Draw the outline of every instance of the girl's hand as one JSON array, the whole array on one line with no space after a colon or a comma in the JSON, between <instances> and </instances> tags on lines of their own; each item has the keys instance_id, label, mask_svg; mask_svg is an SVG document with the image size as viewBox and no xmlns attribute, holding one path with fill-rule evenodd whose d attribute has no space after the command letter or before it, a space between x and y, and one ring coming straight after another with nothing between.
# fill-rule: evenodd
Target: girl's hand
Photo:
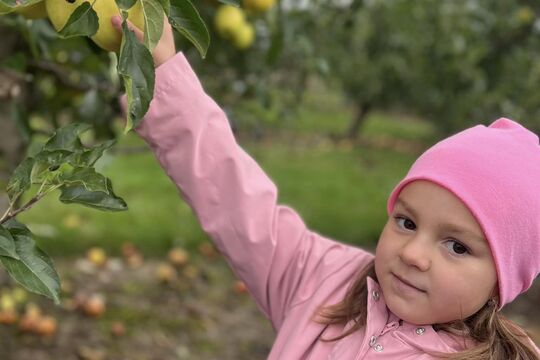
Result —
<instances>
[{"instance_id":1,"label":"girl's hand","mask_svg":"<svg viewBox=\"0 0 540 360\"><path fill-rule=\"evenodd\" d=\"M171 26L166 16L164 14L164 26L162 35L152 54L156 68L171 58L176 54L176 50ZM144 33L130 22L128 20L128 28L134 32L138 40L142 43L144 40ZM122 30L122 18L119 16L112 16L111 21L112 24L121 34Z\"/></svg>"}]
</instances>

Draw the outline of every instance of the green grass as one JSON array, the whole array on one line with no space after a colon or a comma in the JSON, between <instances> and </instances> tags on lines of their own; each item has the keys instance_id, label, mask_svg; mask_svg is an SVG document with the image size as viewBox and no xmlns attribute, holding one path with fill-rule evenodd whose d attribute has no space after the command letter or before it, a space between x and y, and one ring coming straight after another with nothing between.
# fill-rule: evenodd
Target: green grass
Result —
<instances>
[{"instance_id":1,"label":"green grass","mask_svg":"<svg viewBox=\"0 0 540 360\"><path fill-rule=\"evenodd\" d=\"M292 149L276 146L266 148L250 146L249 151L259 162L279 187L279 201L296 209L304 219L309 228L320 233L346 242L364 245L373 245L377 239L386 218L385 206L387 197L395 184L405 173L406 164L412 163L414 157L394 152L361 148L350 149L322 148Z\"/></svg>"},{"instance_id":2,"label":"green grass","mask_svg":"<svg viewBox=\"0 0 540 360\"><path fill-rule=\"evenodd\" d=\"M391 116L391 115L379 112L375 112L369 115L362 130L362 135L365 137L377 137L377 136L403 140L413 141L423 143L429 143L433 141L433 134L435 133L435 129L432 124L413 117L403 116Z\"/></svg>"}]
</instances>

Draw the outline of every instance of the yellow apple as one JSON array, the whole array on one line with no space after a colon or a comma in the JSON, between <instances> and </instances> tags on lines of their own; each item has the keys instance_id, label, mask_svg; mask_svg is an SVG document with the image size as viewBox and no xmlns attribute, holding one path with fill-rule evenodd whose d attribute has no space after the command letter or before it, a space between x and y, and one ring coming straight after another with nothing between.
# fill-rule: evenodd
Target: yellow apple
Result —
<instances>
[{"instance_id":1,"label":"yellow apple","mask_svg":"<svg viewBox=\"0 0 540 360\"><path fill-rule=\"evenodd\" d=\"M105 299L102 295L98 294L93 294L83 303L82 307L82 311L87 315L93 317L100 317L104 313L106 306Z\"/></svg>"},{"instance_id":2,"label":"yellow apple","mask_svg":"<svg viewBox=\"0 0 540 360\"><path fill-rule=\"evenodd\" d=\"M116 337L121 337L125 335L126 333L126 328L123 322L119 321L114 321L111 325L110 330L112 335Z\"/></svg>"},{"instance_id":3,"label":"yellow apple","mask_svg":"<svg viewBox=\"0 0 540 360\"><path fill-rule=\"evenodd\" d=\"M514 14L514 18L516 19L518 23L522 25L526 25L531 23L535 20L535 15L534 10L527 6L521 6Z\"/></svg>"},{"instance_id":4,"label":"yellow apple","mask_svg":"<svg viewBox=\"0 0 540 360\"><path fill-rule=\"evenodd\" d=\"M157 266L155 274L159 281L163 283L170 283L175 280L177 276L176 269L167 263L162 263Z\"/></svg>"},{"instance_id":5,"label":"yellow apple","mask_svg":"<svg viewBox=\"0 0 540 360\"><path fill-rule=\"evenodd\" d=\"M16 310L0 310L0 324L8 325L12 325L16 323L19 317L18 314Z\"/></svg>"},{"instance_id":6,"label":"yellow apple","mask_svg":"<svg viewBox=\"0 0 540 360\"><path fill-rule=\"evenodd\" d=\"M254 11L259 12L263 12L267 11L275 5L276 1L277 0L244 0L243 3L244 8Z\"/></svg>"},{"instance_id":7,"label":"yellow apple","mask_svg":"<svg viewBox=\"0 0 540 360\"><path fill-rule=\"evenodd\" d=\"M28 295L27 291L21 288L18 287L12 290L12 296L16 303L24 303L28 299Z\"/></svg>"},{"instance_id":8,"label":"yellow apple","mask_svg":"<svg viewBox=\"0 0 540 360\"><path fill-rule=\"evenodd\" d=\"M44 316L38 320L36 325L35 328L35 332L40 335L45 337L49 337L55 334L57 330L57 321L54 317L50 316Z\"/></svg>"},{"instance_id":9,"label":"yellow apple","mask_svg":"<svg viewBox=\"0 0 540 360\"><path fill-rule=\"evenodd\" d=\"M188 261L189 259L189 255L187 251L179 247L174 247L176 248L171 249L168 254L168 258L169 262L175 266L181 266L185 265Z\"/></svg>"},{"instance_id":10,"label":"yellow apple","mask_svg":"<svg viewBox=\"0 0 540 360\"><path fill-rule=\"evenodd\" d=\"M0 300L0 308L3 310L14 310L16 307L16 303L12 296L8 293L5 293L1 295Z\"/></svg>"},{"instance_id":11,"label":"yellow apple","mask_svg":"<svg viewBox=\"0 0 540 360\"><path fill-rule=\"evenodd\" d=\"M25 305L25 316L27 316L31 318L37 318L41 316L42 312L39 306L39 305L36 304L32 302L29 303Z\"/></svg>"},{"instance_id":12,"label":"yellow apple","mask_svg":"<svg viewBox=\"0 0 540 360\"><path fill-rule=\"evenodd\" d=\"M42 316L41 314L41 310L37 304L31 303L26 304L25 312L19 322L19 328L24 332L35 332L39 322Z\"/></svg>"},{"instance_id":13,"label":"yellow apple","mask_svg":"<svg viewBox=\"0 0 540 360\"><path fill-rule=\"evenodd\" d=\"M238 294L244 294L248 292L246 284L242 281L238 280L235 280L233 283L233 290Z\"/></svg>"},{"instance_id":14,"label":"yellow apple","mask_svg":"<svg viewBox=\"0 0 540 360\"><path fill-rule=\"evenodd\" d=\"M235 47L242 50L249 48L253 44L255 37L255 31L253 25L245 22L242 26L237 29L233 36L232 41Z\"/></svg>"},{"instance_id":15,"label":"yellow apple","mask_svg":"<svg viewBox=\"0 0 540 360\"><path fill-rule=\"evenodd\" d=\"M223 5L218 8L214 19L214 23L217 30L218 34L224 38L229 39L233 36L234 32L239 28L245 23L245 15L242 9L229 5Z\"/></svg>"},{"instance_id":16,"label":"yellow apple","mask_svg":"<svg viewBox=\"0 0 540 360\"><path fill-rule=\"evenodd\" d=\"M46 2L43 1L27 6L17 7L14 12L20 14L27 19L38 19L47 17L46 6L45 8L45 3Z\"/></svg>"},{"instance_id":17,"label":"yellow apple","mask_svg":"<svg viewBox=\"0 0 540 360\"><path fill-rule=\"evenodd\" d=\"M75 213L71 213L69 214L63 218L63 224L66 228L71 229L75 229L80 228L83 222L81 217L77 214Z\"/></svg>"},{"instance_id":18,"label":"yellow apple","mask_svg":"<svg viewBox=\"0 0 540 360\"><path fill-rule=\"evenodd\" d=\"M104 266L107 261L107 256L105 250L99 247L93 247L88 250L87 254L87 258L90 262L96 266L100 267Z\"/></svg>"},{"instance_id":19,"label":"yellow apple","mask_svg":"<svg viewBox=\"0 0 540 360\"><path fill-rule=\"evenodd\" d=\"M216 258L218 254L217 253L213 246L210 243L206 242L199 245L199 252L204 256L209 259L213 259Z\"/></svg>"},{"instance_id":20,"label":"yellow apple","mask_svg":"<svg viewBox=\"0 0 540 360\"><path fill-rule=\"evenodd\" d=\"M99 19L99 30L90 38L99 46L108 51L119 52L121 41L121 34L111 25L111 17L115 15L120 15L120 11L116 4L115 0L100 0L94 2L94 9ZM65 0L45 0L46 9L50 20L57 31L61 30L67 22L70 16L83 1L90 1L88 0L77 0L73 1ZM144 31L144 16L140 1L137 1L133 7L128 12L128 19L138 28Z\"/></svg>"}]
</instances>

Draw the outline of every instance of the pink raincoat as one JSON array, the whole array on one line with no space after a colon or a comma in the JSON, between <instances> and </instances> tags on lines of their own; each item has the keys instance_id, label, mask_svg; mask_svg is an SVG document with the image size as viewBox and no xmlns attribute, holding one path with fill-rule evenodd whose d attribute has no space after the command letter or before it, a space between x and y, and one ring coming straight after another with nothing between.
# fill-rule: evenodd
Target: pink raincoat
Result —
<instances>
[{"instance_id":1,"label":"pink raincoat","mask_svg":"<svg viewBox=\"0 0 540 360\"><path fill-rule=\"evenodd\" d=\"M402 322L387 309L380 287L373 279L368 278L369 295L367 324L363 329L336 342L322 342L319 337L330 338L338 335L354 324L325 326L313 322L311 318L318 305L336 303L342 299L357 270L365 266L373 259L373 253L326 238L308 229L299 215L289 207L277 204L278 192L275 185L259 166L236 142L224 111L207 95L182 52L156 69L156 83L154 97L147 115L136 131L150 146L159 162L196 215L203 229L212 239L238 277L244 281L260 309L270 321L277 335L268 359L352 360L359 359L391 359L412 360L433 359L425 351L455 352L463 349L463 340L459 341L442 332L435 332L431 325L420 326Z\"/></svg>"}]
</instances>

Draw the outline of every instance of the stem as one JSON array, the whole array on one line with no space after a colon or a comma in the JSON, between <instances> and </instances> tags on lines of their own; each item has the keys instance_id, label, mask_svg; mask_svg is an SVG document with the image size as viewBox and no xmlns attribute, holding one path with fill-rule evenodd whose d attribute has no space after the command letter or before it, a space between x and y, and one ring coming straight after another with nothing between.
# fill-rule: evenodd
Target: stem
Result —
<instances>
[{"instance_id":1,"label":"stem","mask_svg":"<svg viewBox=\"0 0 540 360\"><path fill-rule=\"evenodd\" d=\"M0 219L0 224L4 222L4 220L9 214L13 208L13 206L15 203L15 201L11 202L8 208L5 213L4 213Z\"/></svg>"},{"instance_id":2,"label":"stem","mask_svg":"<svg viewBox=\"0 0 540 360\"><path fill-rule=\"evenodd\" d=\"M55 185L48 189L44 192L39 192L28 201L28 202L18 209L12 212L10 212L12 205L10 205L10 207L6 213L4 214L0 220L0 224L2 224L9 220L13 218L21 212L29 209L37 203L38 201L49 193L55 190L61 186L63 185Z\"/></svg>"}]
</instances>

